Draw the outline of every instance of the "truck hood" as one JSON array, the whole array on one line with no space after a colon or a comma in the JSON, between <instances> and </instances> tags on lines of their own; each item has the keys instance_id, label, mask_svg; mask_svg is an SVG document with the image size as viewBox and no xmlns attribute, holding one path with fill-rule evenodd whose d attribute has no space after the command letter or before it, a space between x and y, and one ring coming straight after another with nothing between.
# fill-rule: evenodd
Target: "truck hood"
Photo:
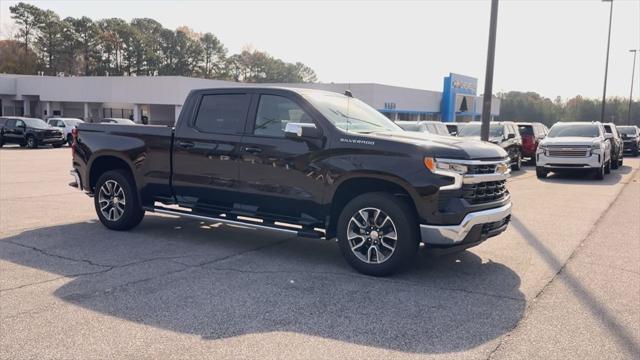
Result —
<instances>
[{"instance_id":1,"label":"truck hood","mask_svg":"<svg viewBox=\"0 0 640 360\"><path fill-rule=\"evenodd\" d=\"M403 131L390 131L388 132L379 132L368 134L366 136L383 140L400 142L419 146L425 149L427 155L443 158L462 159L490 159L505 158L508 154L499 146L490 143L472 139L449 136L443 136L417 132Z\"/></svg>"},{"instance_id":2,"label":"truck hood","mask_svg":"<svg viewBox=\"0 0 640 360\"><path fill-rule=\"evenodd\" d=\"M583 137L563 137L551 138L547 137L541 141L540 145L552 145L550 146L556 145L560 146L561 145L577 145L590 146L594 143L600 142L599 138Z\"/></svg>"}]
</instances>

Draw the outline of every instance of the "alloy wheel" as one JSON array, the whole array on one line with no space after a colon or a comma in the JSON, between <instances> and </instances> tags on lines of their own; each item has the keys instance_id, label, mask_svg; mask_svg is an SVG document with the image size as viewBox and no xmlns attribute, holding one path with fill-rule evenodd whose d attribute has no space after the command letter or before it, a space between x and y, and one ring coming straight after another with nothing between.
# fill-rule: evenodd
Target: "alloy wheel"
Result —
<instances>
[{"instance_id":1,"label":"alloy wheel","mask_svg":"<svg viewBox=\"0 0 640 360\"><path fill-rule=\"evenodd\" d=\"M108 221L118 221L124 213L126 204L126 197L123 188L114 180L107 180L100 188L98 197L101 213Z\"/></svg>"},{"instance_id":2,"label":"alloy wheel","mask_svg":"<svg viewBox=\"0 0 640 360\"><path fill-rule=\"evenodd\" d=\"M373 264L380 264L388 260L395 251L398 239L396 227L392 219L385 212L376 208L368 207L359 210L351 217L347 226L347 239L352 252L360 260L366 263Z\"/></svg>"}]
</instances>

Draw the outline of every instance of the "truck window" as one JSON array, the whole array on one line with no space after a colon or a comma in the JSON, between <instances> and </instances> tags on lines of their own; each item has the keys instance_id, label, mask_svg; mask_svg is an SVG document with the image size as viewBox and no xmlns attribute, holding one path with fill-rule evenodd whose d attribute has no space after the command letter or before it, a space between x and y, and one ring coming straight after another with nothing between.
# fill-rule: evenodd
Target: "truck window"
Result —
<instances>
[{"instance_id":1,"label":"truck window","mask_svg":"<svg viewBox=\"0 0 640 360\"><path fill-rule=\"evenodd\" d=\"M297 123L313 123L312 119L306 113L306 112L290 99L281 96L269 95L261 95L258 108L254 130L254 135L276 137L284 137L284 131L286 124L290 122Z\"/></svg>"},{"instance_id":2,"label":"truck window","mask_svg":"<svg viewBox=\"0 0 640 360\"><path fill-rule=\"evenodd\" d=\"M221 134L239 134L244 130L245 120L249 104L249 97L245 94L217 94L213 95L204 95L201 102L196 116L195 127L200 131Z\"/></svg>"}]
</instances>

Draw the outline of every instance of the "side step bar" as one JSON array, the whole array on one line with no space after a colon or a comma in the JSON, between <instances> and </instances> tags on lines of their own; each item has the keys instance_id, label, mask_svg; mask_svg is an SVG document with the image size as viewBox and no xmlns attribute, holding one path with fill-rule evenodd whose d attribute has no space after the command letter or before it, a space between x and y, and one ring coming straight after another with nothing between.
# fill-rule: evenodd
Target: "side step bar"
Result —
<instances>
[{"instance_id":1,"label":"side step bar","mask_svg":"<svg viewBox=\"0 0 640 360\"><path fill-rule=\"evenodd\" d=\"M202 214L198 214L181 210L173 209L157 206L153 207L145 207L146 211L177 216L209 221L219 222L224 224L244 226L252 228L290 234L301 237L314 238L324 238L324 233L320 231L312 229L300 229L298 230L277 225L278 224L270 224L258 223L250 221L245 221L238 219L232 219L224 217L216 217Z\"/></svg>"}]
</instances>

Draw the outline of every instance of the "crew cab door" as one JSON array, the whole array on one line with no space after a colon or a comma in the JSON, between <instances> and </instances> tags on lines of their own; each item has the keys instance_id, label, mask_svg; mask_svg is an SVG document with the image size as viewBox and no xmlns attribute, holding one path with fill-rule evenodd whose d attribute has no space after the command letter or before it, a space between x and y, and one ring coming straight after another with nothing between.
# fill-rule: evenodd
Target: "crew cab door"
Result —
<instances>
[{"instance_id":1,"label":"crew cab door","mask_svg":"<svg viewBox=\"0 0 640 360\"><path fill-rule=\"evenodd\" d=\"M245 211L249 216L253 215L264 218L274 218L310 226L322 223L321 206L324 178L319 168L314 163L315 156L322 150L323 144L321 140L310 141L286 138L284 130L287 123L309 123L321 127L313 116L313 109L305 102L288 93L277 93L262 92L255 95L252 112L242 144L239 163L240 169L239 176L242 190L238 200L241 204L239 210Z\"/></svg>"},{"instance_id":2,"label":"crew cab door","mask_svg":"<svg viewBox=\"0 0 640 360\"><path fill-rule=\"evenodd\" d=\"M172 186L174 195L180 204L206 211L226 211L232 208L235 201L234 193L238 176L238 160L240 143L246 122L251 96L248 92L239 90L227 90L223 92L214 91L198 93L192 101L193 105L184 107L191 109L191 114L182 114L176 130L173 147L173 165Z\"/></svg>"}]
</instances>

